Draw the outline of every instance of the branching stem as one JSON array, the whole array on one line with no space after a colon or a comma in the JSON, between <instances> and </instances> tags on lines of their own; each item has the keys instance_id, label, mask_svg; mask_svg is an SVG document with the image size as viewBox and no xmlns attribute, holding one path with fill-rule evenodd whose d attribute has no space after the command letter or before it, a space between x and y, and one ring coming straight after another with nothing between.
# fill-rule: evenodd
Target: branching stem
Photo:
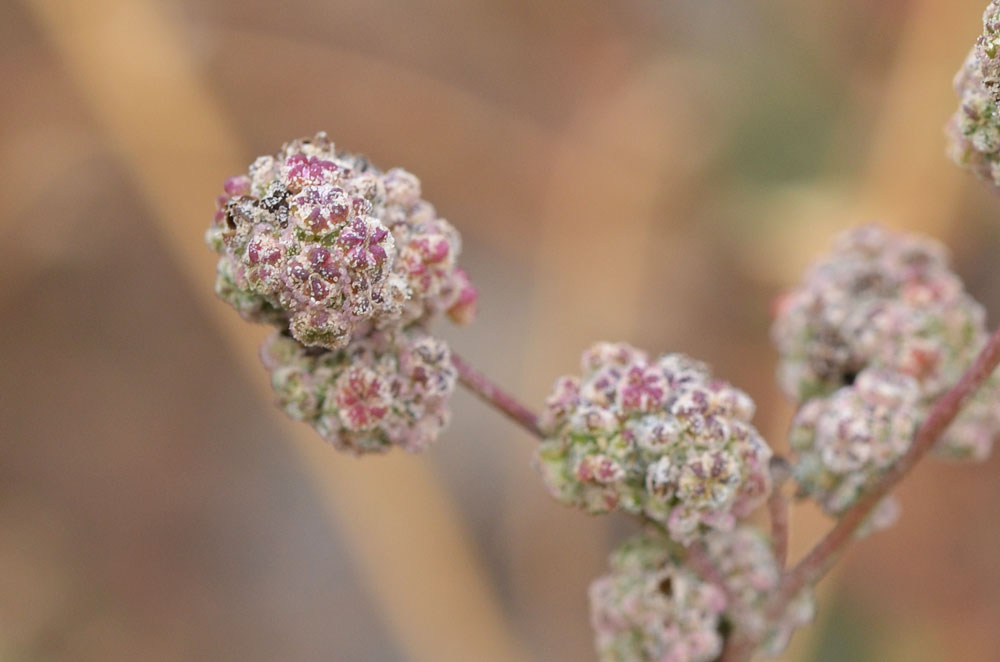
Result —
<instances>
[{"instance_id":1,"label":"branching stem","mask_svg":"<svg viewBox=\"0 0 1000 662\"><path fill-rule=\"evenodd\" d=\"M539 427L537 414L522 404L513 396L494 383L491 379L471 366L456 353L452 350L452 363L458 371L460 383L483 401L498 410L540 440L544 439L544 435Z\"/></svg>"},{"instance_id":2,"label":"branching stem","mask_svg":"<svg viewBox=\"0 0 1000 662\"><path fill-rule=\"evenodd\" d=\"M781 586L769 610L771 618L780 617L787 605L805 586L813 584L823 577L841 551L856 537L856 533L873 509L910 471L935 444L940 436L959 413L964 403L988 378L1000 362L1000 327L990 337L986 345L956 385L935 401L927 417L917 431L909 449L867 492L856 504L852 506L802 560L784 576Z\"/></svg>"}]
</instances>

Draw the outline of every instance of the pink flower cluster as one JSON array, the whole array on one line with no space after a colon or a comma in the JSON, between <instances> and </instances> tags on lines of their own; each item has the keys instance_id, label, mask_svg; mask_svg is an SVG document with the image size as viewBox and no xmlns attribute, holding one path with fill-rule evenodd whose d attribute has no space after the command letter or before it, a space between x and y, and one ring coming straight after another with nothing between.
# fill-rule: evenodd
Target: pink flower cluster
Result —
<instances>
[{"instance_id":1,"label":"pink flower cluster","mask_svg":"<svg viewBox=\"0 0 1000 662\"><path fill-rule=\"evenodd\" d=\"M445 311L457 322L468 322L475 313L476 293L465 273L455 264L461 247L458 232L421 198L419 179L400 168L382 172L361 157L337 151L322 132L311 138L287 143L277 155L259 157L246 174L227 179L213 223L207 233L207 243L220 254L216 291L248 320L289 327L292 336L305 345L339 349L372 327L402 327Z\"/></svg>"},{"instance_id":2,"label":"pink flower cluster","mask_svg":"<svg viewBox=\"0 0 1000 662\"><path fill-rule=\"evenodd\" d=\"M359 453L384 451L395 445L410 451L422 451L448 422L449 414L446 404L455 387L457 376L448 346L415 327L405 331L374 331L337 351L318 351L310 349L279 331L272 333L261 348L261 358L268 371L280 405L291 418L308 423L325 439L340 449Z\"/></svg>"},{"instance_id":3,"label":"pink flower cluster","mask_svg":"<svg viewBox=\"0 0 1000 662\"><path fill-rule=\"evenodd\" d=\"M667 354L655 360L627 344L599 343L585 352L582 359L583 377L560 377L542 412L542 427L547 437L536 452L536 465L550 491L559 501L597 513L620 509L645 516L664 524L674 539L686 544L707 528L727 530L765 499L770 490L769 460L772 451L749 422L755 409L750 397L721 380L713 379L704 365L679 354Z\"/></svg>"},{"instance_id":4,"label":"pink flower cluster","mask_svg":"<svg viewBox=\"0 0 1000 662\"><path fill-rule=\"evenodd\" d=\"M993 88L988 88L985 81L978 50L974 48L955 77L953 85L960 102L959 107L949 120L946 129L949 140L949 154L957 165L976 174L980 179L996 187L1000 187L1000 112L994 95L997 89L995 77ZM989 61L995 66L997 61L993 58Z\"/></svg>"},{"instance_id":5,"label":"pink flower cluster","mask_svg":"<svg viewBox=\"0 0 1000 662\"><path fill-rule=\"evenodd\" d=\"M913 377L873 366L862 371L852 386L842 387L829 396L812 398L799 409L791 426L790 443L797 455L793 471L801 492L817 500L828 514L838 515L855 503L868 487L908 449L919 424L922 412L919 405L920 391L917 381ZM875 512L873 528L885 528L893 521L881 516L898 512L896 505L886 504Z\"/></svg>"},{"instance_id":6,"label":"pink flower cluster","mask_svg":"<svg viewBox=\"0 0 1000 662\"><path fill-rule=\"evenodd\" d=\"M956 164L975 173L983 180L995 186L1000 186L1000 116L997 105L1000 101L1000 0L991 0L983 14L983 30L954 80L954 89L960 100L960 106L948 123L947 130L950 140L949 152Z\"/></svg>"},{"instance_id":7,"label":"pink flower cluster","mask_svg":"<svg viewBox=\"0 0 1000 662\"><path fill-rule=\"evenodd\" d=\"M672 561L667 541L660 536L644 535L626 541L610 556L611 573L592 582L589 592L592 623L599 660L606 662L710 662L720 654L723 641L719 631L720 617L726 606L725 595L720 588L700 580L696 574Z\"/></svg>"},{"instance_id":8,"label":"pink flower cluster","mask_svg":"<svg viewBox=\"0 0 1000 662\"><path fill-rule=\"evenodd\" d=\"M227 180L205 240L218 254L216 292L249 320L273 325L278 328L261 350L283 409L293 418L306 421L335 446L357 452L380 451L394 445L419 451L433 439L449 419L446 405L457 376L446 344L427 335L426 328L434 316L445 312L455 323L469 323L475 315L477 295L465 272L456 265L461 246L458 232L421 198L420 180L400 168L382 172L360 156L338 151L323 133L286 143L277 155L259 157L245 174Z\"/></svg>"},{"instance_id":9,"label":"pink flower cluster","mask_svg":"<svg viewBox=\"0 0 1000 662\"><path fill-rule=\"evenodd\" d=\"M779 586L780 571L767 538L752 527L741 526L731 531L710 533L704 539L709 559L719 573L720 586L707 582L684 563L684 554L667 538L652 530L624 542L610 557L611 572L595 580L590 587L591 616L596 635L596 647L601 660L620 662L702 662L716 659L723 646L723 622L737 626L742 633L760 642L759 652L776 657L783 652L794 630L812 620L814 603L811 591L806 591L792 601L782 617L771 619L766 614L770 599Z\"/></svg>"},{"instance_id":10,"label":"pink flower cluster","mask_svg":"<svg viewBox=\"0 0 1000 662\"><path fill-rule=\"evenodd\" d=\"M1000 103L1000 0L990 0L983 14L983 31L978 38L971 54L982 77L984 87L996 102Z\"/></svg>"},{"instance_id":11,"label":"pink flower cluster","mask_svg":"<svg viewBox=\"0 0 1000 662\"><path fill-rule=\"evenodd\" d=\"M787 394L800 402L829 397L840 389L853 389L861 373L871 368L880 370L869 379L883 386L911 379L917 395L906 400L913 417L920 420L931 403L958 380L987 340L984 309L966 293L961 281L949 268L946 251L939 243L925 237L891 232L877 226L862 226L839 237L831 254L814 265L800 286L779 299L772 335L780 353L779 382ZM940 441L938 453L960 458L984 459L988 454L994 437L1000 429L1000 413L982 404L969 407ZM857 436L862 429L873 435L874 419L864 418L849 424ZM838 394L840 401L859 403L869 400L869 393ZM977 399L986 402L999 388L994 378ZM869 410L859 405L852 410L859 414ZM813 413L823 406L810 405Z\"/></svg>"},{"instance_id":12,"label":"pink flower cluster","mask_svg":"<svg viewBox=\"0 0 1000 662\"><path fill-rule=\"evenodd\" d=\"M769 540L753 526L743 525L730 532L713 532L705 538L708 557L719 571L729 599L724 616L742 632L760 643L760 652L776 657L784 651L795 629L813 620L815 603L811 590L804 591L791 601L785 613L775 620L770 619L766 613L770 599L779 586L781 572Z\"/></svg>"},{"instance_id":13,"label":"pink flower cluster","mask_svg":"<svg viewBox=\"0 0 1000 662\"><path fill-rule=\"evenodd\" d=\"M949 269L945 248L926 237L891 232L876 226L864 226L845 233L837 240L833 252L812 267L803 284L780 299L772 334L781 356L779 380L787 394L801 403L790 430L790 443L796 454L793 470L801 495L815 499L827 513L838 515L855 503L909 448L917 430L935 400L959 379L987 340L983 308L966 293L960 279ZM981 460L987 456L1000 429L1000 411L988 405L1000 391L1000 385L994 377L942 436L936 450L943 456ZM868 531L890 525L899 511L895 500L884 500L869 519Z\"/></svg>"}]
</instances>

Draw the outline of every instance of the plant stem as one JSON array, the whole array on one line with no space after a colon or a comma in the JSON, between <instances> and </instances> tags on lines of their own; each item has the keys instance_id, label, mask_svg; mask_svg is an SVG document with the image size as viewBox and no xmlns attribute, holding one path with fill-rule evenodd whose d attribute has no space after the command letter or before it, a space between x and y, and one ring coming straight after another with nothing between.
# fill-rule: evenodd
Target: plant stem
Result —
<instances>
[{"instance_id":1,"label":"plant stem","mask_svg":"<svg viewBox=\"0 0 1000 662\"><path fill-rule=\"evenodd\" d=\"M733 604L736 599L726 584L723 576L717 566L709 556L703 542L699 541L685 548L686 562L702 580L715 585L722 591L726 598L728 604Z\"/></svg>"},{"instance_id":2,"label":"plant stem","mask_svg":"<svg viewBox=\"0 0 1000 662\"><path fill-rule=\"evenodd\" d=\"M753 652L753 642L738 632L733 632L727 639L722 652L717 661L718 662L745 662Z\"/></svg>"},{"instance_id":3,"label":"plant stem","mask_svg":"<svg viewBox=\"0 0 1000 662\"><path fill-rule=\"evenodd\" d=\"M483 401L496 409L518 424L533 436L540 440L544 439L544 435L539 427L537 415L496 384L488 377L471 366L456 353L452 350L452 363L458 371L460 382Z\"/></svg>"},{"instance_id":4,"label":"plant stem","mask_svg":"<svg viewBox=\"0 0 1000 662\"><path fill-rule=\"evenodd\" d=\"M780 486L776 486L767 501L771 527L772 548L779 571L783 572L786 564L789 532L789 508L788 501L781 492Z\"/></svg>"},{"instance_id":5,"label":"plant stem","mask_svg":"<svg viewBox=\"0 0 1000 662\"><path fill-rule=\"evenodd\" d=\"M775 455L770 462L770 468L773 482L772 490L767 503L771 529L771 537L772 547L779 572L783 572L786 564L789 535L789 504L787 498L782 494L782 489L791 472L790 465L783 457Z\"/></svg>"},{"instance_id":6,"label":"plant stem","mask_svg":"<svg viewBox=\"0 0 1000 662\"><path fill-rule=\"evenodd\" d=\"M938 438L959 413L966 399L974 393L992 373L1000 361L1000 327L993 333L973 364L963 375L957 384L935 401L927 417L917 431L909 449L867 492L857 503L847 510L833 527L793 569L786 574L769 611L772 617L780 616L788 603L806 586L815 583L828 571L834 558L846 547L872 510L908 473L934 445Z\"/></svg>"}]
</instances>

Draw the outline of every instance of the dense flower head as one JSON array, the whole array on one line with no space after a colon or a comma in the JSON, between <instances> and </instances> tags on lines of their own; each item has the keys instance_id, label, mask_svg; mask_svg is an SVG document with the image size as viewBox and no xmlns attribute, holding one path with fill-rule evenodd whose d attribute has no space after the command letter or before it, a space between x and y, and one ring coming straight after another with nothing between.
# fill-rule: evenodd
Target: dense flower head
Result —
<instances>
[{"instance_id":1,"label":"dense flower head","mask_svg":"<svg viewBox=\"0 0 1000 662\"><path fill-rule=\"evenodd\" d=\"M675 539L687 544L704 529L731 529L737 518L745 516L765 498L770 490L769 460L772 452L750 422L755 406L747 394L712 376L705 365L679 354L667 354L653 361L644 353L624 343L597 343L582 355L582 376L559 378L540 418L546 438L537 451L536 464L552 494L562 502L597 513L619 509L647 516L664 524Z\"/></svg>"},{"instance_id":2,"label":"dense flower head","mask_svg":"<svg viewBox=\"0 0 1000 662\"><path fill-rule=\"evenodd\" d=\"M410 451L420 451L433 441L450 418L446 403L454 389L457 377L448 346L416 326L403 331L371 330L342 349L330 351L306 347L282 332L273 332L262 346L261 357L270 374L280 405L291 418L307 422L336 447L358 453L377 452L398 446Z\"/></svg>"},{"instance_id":3,"label":"dense flower head","mask_svg":"<svg viewBox=\"0 0 1000 662\"><path fill-rule=\"evenodd\" d=\"M610 573L594 581L589 590L592 622L598 656L602 662L708 662L718 657L722 647L722 638L719 632L720 617L726 605L725 595L720 588L702 581L694 572L679 565L671 557L667 541L660 536L644 535L627 540L610 557Z\"/></svg>"},{"instance_id":4,"label":"dense flower head","mask_svg":"<svg viewBox=\"0 0 1000 662\"><path fill-rule=\"evenodd\" d=\"M975 63L982 78L983 85L995 101L1000 102L1000 49L1000 6L1000 0L991 0L984 11L983 18L983 31L977 40L972 52Z\"/></svg>"},{"instance_id":5,"label":"dense flower head","mask_svg":"<svg viewBox=\"0 0 1000 662\"><path fill-rule=\"evenodd\" d=\"M421 198L420 180L402 169L380 170L361 157L337 150L322 132L311 139L299 139L286 144L276 156L260 156L245 174L228 179L218 200L218 211L205 239L219 255L216 291L247 319L288 328L293 337L305 345L339 350L360 332L372 328L402 327L445 311L457 322L468 322L474 314L477 295L466 274L455 264L461 247L458 232Z\"/></svg>"},{"instance_id":6,"label":"dense flower head","mask_svg":"<svg viewBox=\"0 0 1000 662\"><path fill-rule=\"evenodd\" d=\"M960 104L945 128L949 139L949 152L952 159L957 165L974 173L985 182L1000 187L1000 114L997 97L998 90L997 81L996 35L994 31L989 52L995 54L986 60L988 64L989 78L984 77L983 56L987 53L977 46L968 56L954 80L954 87ZM996 2L989 6L995 10Z\"/></svg>"},{"instance_id":7,"label":"dense flower head","mask_svg":"<svg viewBox=\"0 0 1000 662\"><path fill-rule=\"evenodd\" d=\"M610 573L594 581L590 589L591 614L599 657L603 661L626 662L697 662L716 659L723 644L722 631L734 625L745 635L760 643L759 652L774 656L782 653L795 629L811 620L814 612L812 591L806 590L790 602L784 614L774 620L765 614L782 576L768 538L750 525L727 531L711 532L704 539L708 559L718 572L720 586L708 582L684 563L685 552L660 533L652 529L623 543L610 557Z\"/></svg>"},{"instance_id":8,"label":"dense flower head","mask_svg":"<svg viewBox=\"0 0 1000 662\"><path fill-rule=\"evenodd\" d=\"M784 614L774 621L766 615L770 599L779 586L781 571L768 538L752 526L742 525L731 531L710 533L705 539L708 557L718 571L730 599L726 607L725 618L742 632L760 642L761 652L774 656L781 655L795 629L811 621L814 614L814 600L811 590L805 590L790 602Z\"/></svg>"},{"instance_id":9,"label":"dense flower head","mask_svg":"<svg viewBox=\"0 0 1000 662\"><path fill-rule=\"evenodd\" d=\"M813 266L800 286L780 298L772 334L780 354L779 383L789 396L799 400L830 393L853 380L860 370L870 366L886 367L913 376L936 392L953 384L974 355L985 334L983 309L965 293L961 282L948 266L946 253L941 244L920 236L894 233L871 224L846 232L837 239L832 252Z\"/></svg>"},{"instance_id":10,"label":"dense flower head","mask_svg":"<svg viewBox=\"0 0 1000 662\"><path fill-rule=\"evenodd\" d=\"M851 430L867 427L869 434L884 422L869 420L865 426L861 417L872 409L860 405L865 395L850 388L864 371L875 368L881 385L912 382L905 404L914 420L924 416L931 403L959 379L987 340L984 309L966 293L960 279L950 270L945 249L935 241L919 236L891 232L877 226L863 226L841 235L831 254L814 265L800 286L779 299L772 335L780 353L779 383L791 398L805 403L799 417L803 425L818 411L829 407L821 401L829 396L855 407L849 413ZM943 436L938 452L954 457L985 458L1000 425L997 415L982 406L968 409ZM821 471L838 471L831 445ZM997 391L995 379L987 385L986 391ZM862 484L868 479L856 476L850 480ZM842 449L850 450L850 444L844 440Z\"/></svg>"},{"instance_id":11,"label":"dense flower head","mask_svg":"<svg viewBox=\"0 0 1000 662\"><path fill-rule=\"evenodd\" d=\"M905 453L911 444L922 414L919 404L920 388L915 378L882 368L868 368L859 374L853 385L840 388L828 397L812 399L803 405L796 414L790 433L790 442L797 455L793 471L801 492L815 499L829 514L838 515L855 503L868 487Z\"/></svg>"}]
</instances>

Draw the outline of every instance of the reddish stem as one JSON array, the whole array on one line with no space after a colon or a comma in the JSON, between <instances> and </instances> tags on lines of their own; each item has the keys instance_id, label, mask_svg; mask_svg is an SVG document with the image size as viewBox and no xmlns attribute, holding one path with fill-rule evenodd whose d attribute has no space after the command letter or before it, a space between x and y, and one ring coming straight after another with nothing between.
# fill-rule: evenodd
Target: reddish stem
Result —
<instances>
[{"instance_id":1,"label":"reddish stem","mask_svg":"<svg viewBox=\"0 0 1000 662\"><path fill-rule=\"evenodd\" d=\"M709 556L703 542L697 542L685 548L687 565L703 580L715 585L724 593L728 604L733 604L735 599L725 582L722 574L717 566Z\"/></svg>"},{"instance_id":2,"label":"reddish stem","mask_svg":"<svg viewBox=\"0 0 1000 662\"><path fill-rule=\"evenodd\" d=\"M857 503L847 510L835 525L797 565L786 574L770 610L772 617L780 616L788 603L806 586L815 583L829 570L833 560L849 543L874 507L894 488L935 444L938 438L959 413L964 403L989 377L1000 362L1000 327L990 337L986 345L956 385L935 401L928 416L917 431L909 449L866 493Z\"/></svg>"},{"instance_id":3,"label":"reddish stem","mask_svg":"<svg viewBox=\"0 0 1000 662\"><path fill-rule=\"evenodd\" d=\"M497 385L488 377L471 366L453 350L452 355L452 362L458 371L460 382L482 400L504 414L540 440L545 438L539 427L537 415Z\"/></svg>"},{"instance_id":4,"label":"reddish stem","mask_svg":"<svg viewBox=\"0 0 1000 662\"><path fill-rule=\"evenodd\" d=\"M749 639L737 632L733 632L727 639L724 645L723 650L716 662L744 662L749 659L753 652L754 643Z\"/></svg>"},{"instance_id":5,"label":"reddish stem","mask_svg":"<svg viewBox=\"0 0 1000 662\"><path fill-rule=\"evenodd\" d=\"M767 500L771 527L772 547L779 572L784 570L787 558L789 531L789 508L788 501L781 492L780 486L776 486Z\"/></svg>"},{"instance_id":6,"label":"reddish stem","mask_svg":"<svg viewBox=\"0 0 1000 662\"><path fill-rule=\"evenodd\" d=\"M789 506L788 499L782 494L782 488L790 476L791 471L789 463L782 456L773 456L770 462L770 468L773 481L772 490L767 503L771 528L772 547L779 571L783 573L786 564L789 535Z\"/></svg>"}]
</instances>

